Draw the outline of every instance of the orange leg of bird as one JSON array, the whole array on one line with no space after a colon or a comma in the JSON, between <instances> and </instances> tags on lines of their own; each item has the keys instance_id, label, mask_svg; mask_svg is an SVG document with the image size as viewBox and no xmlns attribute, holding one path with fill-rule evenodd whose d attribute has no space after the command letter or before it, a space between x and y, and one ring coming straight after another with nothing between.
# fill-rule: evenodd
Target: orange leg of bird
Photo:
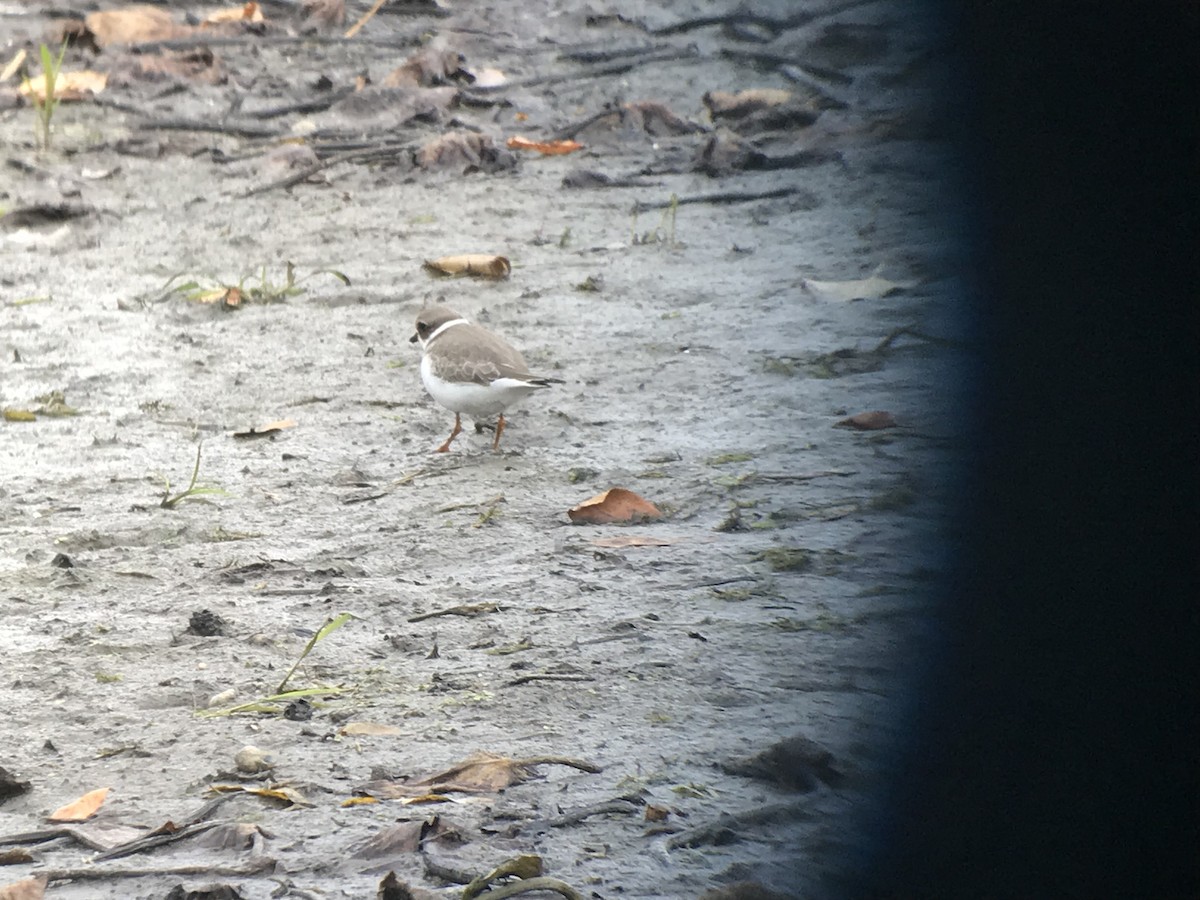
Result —
<instances>
[{"instance_id":1,"label":"orange leg of bird","mask_svg":"<svg viewBox=\"0 0 1200 900\"><path fill-rule=\"evenodd\" d=\"M461 418L460 414L456 413L456 419L454 427L450 435L443 444L434 452L444 453L449 451L452 442L457 435L461 433Z\"/></svg>"},{"instance_id":2,"label":"orange leg of bird","mask_svg":"<svg viewBox=\"0 0 1200 900\"><path fill-rule=\"evenodd\" d=\"M505 422L504 415L500 413L493 444L493 450L498 452L498 449L502 433L505 427Z\"/></svg>"}]
</instances>

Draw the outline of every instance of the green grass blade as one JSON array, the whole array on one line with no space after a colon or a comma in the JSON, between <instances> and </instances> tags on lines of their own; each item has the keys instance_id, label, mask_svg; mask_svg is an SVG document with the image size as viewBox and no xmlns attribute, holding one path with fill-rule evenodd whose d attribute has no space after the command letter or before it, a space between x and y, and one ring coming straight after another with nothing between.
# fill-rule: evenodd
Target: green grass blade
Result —
<instances>
[{"instance_id":1,"label":"green grass blade","mask_svg":"<svg viewBox=\"0 0 1200 900\"><path fill-rule=\"evenodd\" d=\"M328 620L311 638L298 658L289 670L277 688L276 693L282 694L286 685L298 667L318 642L356 617L349 613L342 613L337 616Z\"/></svg>"}]
</instances>

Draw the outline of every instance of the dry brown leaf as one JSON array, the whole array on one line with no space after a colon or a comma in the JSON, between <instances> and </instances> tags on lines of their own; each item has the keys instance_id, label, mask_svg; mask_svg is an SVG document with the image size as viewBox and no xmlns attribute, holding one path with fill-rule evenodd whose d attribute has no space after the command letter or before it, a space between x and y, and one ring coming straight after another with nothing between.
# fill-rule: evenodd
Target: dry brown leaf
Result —
<instances>
[{"instance_id":1,"label":"dry brown leaf","mask_svg":"<svg viewBox=\"0 0 1200 900\"><path fill-rule=\"evenodd\" d=\"M371 805L380 803L378 798L367 796L350 797L343 801L339 806L343 808L349 808L364 805Z\"/></svg>"},{"instance_id":2,"label":"dry brown leaf","mask_svg":"<svg viewBox=\"0 0 1200 900\"><path fill-rule=\"evenodd\" d=\"M156 7L135 5L122 8L91 13L84 18L85 27L91 34L97 47L102 48L119 44L136 44L169 40L185 36L192 30L188 27L175 23L167 12Z\"/></svg>"},{"instance_id":3,"label":"dry brown leaf","mask_svg":"<svg viewBox=\"0 0 1200 900\"><path fill-rule=\"evenodd\" d=\"M115 61L110 71L110 84L114 86L130 85L139 81L160 81L167 80L190 81L213 85L225 83L227 75L218 57L206 45L183 50L141 54L124 54Z\"/></svg>"},{"instance_id":4,"label":"dry brown leaf","mask_svg":"<svg viewBox=\"0 0 1200 900\"><path fill-rule=\"evenodd\" d=\"M659 806L652 804L647 804L645 808L644 819L649 822L659 822L666 821L670 815L670 811L665 807Z\"/></svg>"},{"instance_id":5,"label":"dry brown leaf","mask_svg":"<svg viewBox=\"0 0 1200 900\"><path fill-rule=\"evenodd\" d=\"M507 140L506 145L511 149L533 150L546 155L562 155L574 152L583 148L584 144L571 140L555 140L543 142L536 141L520 136L514 136Z\"/></svg>"},{"instance_id":6,"label":"dry brown leaf","mask_svg":"<svg viewBox=\"0 0 1200 900\"><path fill-rule=\"evenodd\" d=\"M416 799L431 802L435 793L488 793L501 790L511 785L521 783L534 775L534 767L545 764L566 765L589 772L598 772L602 769L591 762L554 756L543 756L519 760L479 751L447 770L416 781L376 780L362 788L365 793L384 799Z\"/></svg>"},{"instance_id":7,"label":"dry brown leaf","mask_svg":"<svg viewBox=\"0 0 1200 900\"><path fill-rule=\"evenodd\" d=\"M4 421L13 422L31 422L36 421L36 415L32 412L24 409L4 408L3 413Z\"/></svg>"},{"instance_id":8,"label":"dry brown leaf","mask_svg":"<svg viewBox=\"0 0 1200 900\"><path fill-rule=\"evenodd\" d=\"M863 299L871 300L885 297L917 286L918 282L895 282L882 277L876 272L867 278L843 281L820 281L812 279L802 279L801 286L811 294L823 299L845 301Z\"/></svg>"},{"instance_id":9,"label":"dry brown leaf","mask_svg":"<svg viewBox=\"0 0 1200 900\"><path fill-rule=\"evenodd\" d=\"M20 865L33 863L37 860L28 849L21 847L0 851L0 866Z\"/></svg>"},{"instance_id":10,"label":"dry brown leaf","mask_svg":"<svg viewBox=\"0 0 1200 900\"><path fill-rule=\"evenodd\" d=\"M890 412L878 410L859 413L838 422L833 426L858 430L876 430L896 427L898 423Z\"/></svg>"},{"instance_id":11,"label":"dry brown leaf","mask_svg":"<svg viewBox=\"0 0 1200 900\"><path fill-rule=\"evenodd\" d=\"M404 733L397 726L365 722L350 722L343 726L339 733L346 736L365 735L376 735L397 736Z\"/></svg>"},{"instance_id":12,"label":"dry brown leaf","mask_svg":"<svg viewBox=\"0 0 1200 900\"><path fill-rule=\"evenodd\" d=\"M432 787L444 791L454 791L468 793L490 793L524 782L533 775L533 769L521 761L484 752L478 752L447 770L410 783L414 787Z\"/></svg>"},{"instance_id":13,"label":"dry brown leaf","mask_svg":"<svg viewBox=\"0 0 1200 900\"><path fill-rule=\"evenodd\" d=\"M289 419L272 421L260 426L252 427L246 431L233 433L233 437L241 439L271 435L285 429L296 427L297 423L293 420Z\"/></svg>"},{"instance_id":14,"label":"dry brown leaf","mask_svg":"<svg viewBox=\"0 0 1200 900\"><path fill-rule=\"evenodd\" d=\"M43 876L29 877L0 887L0 900L43 900L49 876Z\"/></svg>"},{"instance_id":15,"label":"dry brown leaf","mask_svg":"<svg viewBox=\"0 0 1200 900\"><path fill-rule=\"evenodd\" d=\"M444 85L450 79L461 72L464 58L457 50L433 47L427 47L410 57L401 65L386 75L382 82L383 87L426 87Z\"/></svg>"},{"instance_id":16,"label":"dry brown leaf","mask_svg":"<svg viewBox=\"0 0 1200 900\"><path fill-rule=\"evenodd\" d=\"M54 94L56 101L76 101L89 98L103 91L107 84L108 74L83 69L83 71L59 72L54 81ZM46 78L44 74L24 81L19 88L20 93L27 97L32 95L40 102L46 101Z\"/></svg>"},{"instance_id":17,"label":"dry brown leaf","mask_svg":"<svg viewBox=\"0 0 1200 900\"><path fill-rule=\"evenodd\" d=\"M78 822L86 820L96 813L106 798L110 789L105 787L87 793L75 801L56 810L48 816L48 821L55 822Z\"/></svg>"},{"instance_id":18,"label":"dry brown leaf","mask_svg":"<svg viewBox=\"0 0 1200 900\"><path fill-rule=\"evenodd\" d=\"M584 501L568 511L569 519L576 524L598 524L625 523L659 519L662 515L661 511L652 503L633 492L623 488L613 488Z\"/></svg>"},{"instance_id":19,"label":"dry brown leaf","mask_svg":"<svg viewBox=\"0 0 1200 900\"><path fill-rule=\"evenodd\" d=\"M491 173L511 168L516 165L516 157L505 148L497 146L489 136L473 132L459 131L444 134L429 141L420 148L415 155L415 161L420 168L428 170L459 169L465 172L479 170Z\"/></svg>"},{"instance_id":20,"label":"dry brown leaf","mask_svg":"<svg viewBox=\"0 0 1200 900\"><path fill-rule=\"evenodd\" d=\"M251 0L242 6L222 9L212 12L201 21L202 26L228 22L264 22L265 19L258 3Z\"/></svg>"},{"instance_id":21,"label":"dry brown leaf","mask_svg":"<svg viewBox=\"0 0 1200 900\"><path fill-rule=\"evenodd\" d=\"M594 546L605 548L619 548L653 546L670 546L678 541L648 536L640 536L632 535L628 536L618 535L618 536L599 538L590 542Z\"/></svg>"},{"instance_id":22,"label":"dry brown leaf","mask_svg":"<svg viewBox=\"0 0 1200 900\"><path fill-rule=\"evenodd\" d=\"M511 265L507 257L482 254L465 254L448 256L424 262L424 266L428 271L444 275L465 275L499 279L507 278L511 271Z\"/></svg>"},{"instance_id":23,"label":"dry brown leaf","mask_svg":"<svg viewBox=\"0 0 1200 900\"><path fill-rule=\"evenodd\" d=\"M360 846L353 855L357 858L377 858L395 855L402 853L416 853L420 848L422 843L430 841L452 829L448 826L442 823L439 816L435 815L426 820L404 821L384 828Z\"/></svg>"}]
</instances>

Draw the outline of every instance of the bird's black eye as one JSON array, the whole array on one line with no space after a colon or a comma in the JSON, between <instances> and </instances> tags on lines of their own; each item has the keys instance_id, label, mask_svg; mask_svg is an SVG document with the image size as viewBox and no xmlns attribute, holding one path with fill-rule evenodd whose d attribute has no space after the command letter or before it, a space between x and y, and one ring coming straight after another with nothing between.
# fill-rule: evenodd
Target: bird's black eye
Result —
<instances>
[{"instance_id":1,"label":"bird's black eye","mask_svg":"<svg viewBox=\"0 0 1200 900\"><path fill-rule=\"evenodd\" d=\"M423 321L418 321L417 326L417 332L423 335L429 331L429 324Z\"/></svg>"}]
</instances>

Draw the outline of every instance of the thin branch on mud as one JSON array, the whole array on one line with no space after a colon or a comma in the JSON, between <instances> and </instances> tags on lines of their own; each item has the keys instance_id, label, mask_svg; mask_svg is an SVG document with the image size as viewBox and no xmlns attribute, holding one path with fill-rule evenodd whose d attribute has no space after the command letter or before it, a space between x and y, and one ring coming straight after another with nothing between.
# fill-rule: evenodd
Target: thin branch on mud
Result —
<instances>
[{"instance_id":1,"label":"thin branch on mud","mask_svg":"<svg viewBox=\"0 0 1200 900\"><path fill-rule=\"evenodd\" d=\"M761 192L720 192L709 194L687 196L652 202L638 201L635 206L635 212L659 209L691 204L730 204L785 197L809 193L802 188L796 187L785 187Z\"/></svg>"},{"instance_id":2,"label":"thin branch on mud","mask_svg":"<svg viewBox=\"0 0 1200 900\"><path fill-rule=\"evenodd\" d=\"M576 682L587 682L595 680L590 676L582 675L560 675L546 673L548 674L536 674L524 675L507 682L505 686L517 686L537 681Z\"/></svg>"},{"instance_id":3,"label":"thin branch on mud","mask_svg":"<svg viewBox=\"0 0 1200 900\"><path fill-rule=\"evenodd\" d=\"M658 52L649 53L639 58L587 67L569 72L515 79L497 85L476 87L464 92L466 96L493 94L516 88L526 88L542 86L625 73L635 68L652 63L693 58L699 59L699 53L694 47L679 49L670 49Z\"/></svg>"},{"instance_id":4,"label":"thin branch on mud","mask_svg":"<svg viewBox=\"0 0 1200 900\"><path fill-rule=\"evenodd\" d=\"M200 875L224 877L248 877L274 870L276 863L275 858L263 856L253 859L241 865L225 866L206 864L197 864L152 868L132 868L93 866L77 868L45 869L37 873L48 878L48 882L118 878L154 877L177 875Z\"/></svg>"},{"instance_id":5,"label":"thin branch on mud","mask_svg":"<svg viewBox=\"0 0 1200 900\"><path fill-rule=\"evenodd\" d=\"M173 832L166 832L147 835L116 846L93 857L92 861L96 862L128 856L155 847L186 839L208 830L220 824L218 821L202 821L188 825Z\"/></svg>"},{"instance_id":6,"label":"thin branch on mud","mask_svg":"<svg viewBox=\"0 0 1200 900\"><path fill-rule=\"evenodd\" d=\"M296 113L307 114L326 110L335 103L355 92L355 88L347 87L337 90L330 91L323 96L318 98L286 104L261 110L243 110L243 114L253 115L257 119L268 119L277 118Z\"/></svg>"},{"instance_id":7,"label":"thin branch on mud","mask_svg":"<svg viewBox=\"0 0 1200 900\"><path fill-rule=\"evenodd\" d=\"M492 602L483 602L481 603L460 605L411 617L407 620L411 623L422 621L435 617L452 615L471 617L493 612L501 611L499 604Z\"/></svg>"},{"instance_id":8,"label":"thin branch on mud","mask_svg":"<svg viewBox=\"0 0 1200 900\"><path fill-rule=\"evenodd\" d=\"M751 809L736 814L722 813L713 821L674 835L666 840L667 849L689 848L727 843L731 837L736 837L736 829L740 827L778 822L809 821L817 815L809 803L790 803Z\"/></svg>"},{"instance_id":9,"label":"thin branch on mud","mask_svg":"<svg viewBox=\"0 0 1200 900\"><path fill-rule=\"evenodd\" d=\"M426 874L437 878L452 884L459 884L464 885L472 883L478 877L467 871L449 866L433 858L422 844L420 851Z\"/></svg>"},{"instance_id":10,"label":"thin branch on mud","mask_svg":"<svg viewBox=\"0 0 1200 900\"><path fill-rule=\"evenodd\" d=\"M746 11L738 11L717 15L702 16L681 21L657 28L644 28L650 34L663 36L686 33L686 32L716 25L725 26L756 25L777 35L784 31L802 27L820 19L841 13L858 6L864 5L871 0L850 0L845 3L815 12L808 11L796 13L788 17L777 19Z\"/></svg>"},{"instance_id":11,"label":"thin branch on mud","mask_svg":"<svg viewBox=\"0 0 1200 900\"><path fill-rule=\"evenodd\" d=\"M603 767L580 759L548 755L516 759L517 764L522 767L526 767L549 764L554 764L572 767L591 774L596 774L603 771Z\"/></svg>"},{"instance_id":12,"label":"thin branch on mud","mask_svg":"<svg viewBox=\"0 0 1200 900\"><path fill-rule=\"evenodd\" d=\"M375 16L387 0L377 0L360 19L345 32L343 37L347 39L354 38L357 33L364 27L369 20Z\"/></svg>"},{"instance_id":13,"label":"thin branch on mud","mask_svg":"<svg viewBox=\"0 0 1200 900\"><path fill-rule=\"evenodd\" d=\"M69 829L61 827L0 836L0 846L42 843L64 837L71 837Z\"/></svg>"},{"instance_id":14,"label":"thin branch on mud","mask_svg":"<svg viewBox=\"0 0 1200 900\"><path fill-rule=\"evenodd\" d=\"M571 50L565 50L559 53L559 59L585 64L595 64L609 62L624 58L662 52L671 48L669 44L658 44L651 46L642 46L611 48L602 44L593 46Z\"/></svg>"},{"instance_id":15,"label":"thin branch on mud","mask_svg":"<svg viewBox=\"0 0 1200 900\"><path fill-rule=\"evenodd\" d=\"M563 827L578 824L593 816L612 814L631 815L639 813L642 809L642 805L627 799L617 798L611 800L570 811L545 823L552 827Z\"/></svg>"},{"instance_id":16,"label":"thin branch on mud","mask_svg":"<svg viewBox=\"0 0 1200 900\"><path fill-rule=\"evenodd\" d=\"M853 77L838 71L800 62L788 57L775 54L723 47L720 52L723 57L736 61L753 63L763 67L777 70L790 80L797 81L790 72L794 70L801 72L815 80L820 80L843 86L853 83ZM797 83L803 83L841 107L845 106L844 102L825 93L824 89L805 80Z\"/></svg>"},{"instance_id":17,"label":"thin branch on mud","mask_svg":"<svg viewBox=\"0 0 1200 900\"><path fill-rule=\"evenodd\" d=\"M187 118L173 118L169 119L154 119L143 124L148 129L221 134L236 137L263 139L283 138L289 133L285 130L258 126L248 123L223 123Z\"/></svg>"},{"instance_id":18,"label":"thin branch on mud","mask_svg":"<svg viewBox=\"0 0 1200 900\"><path fill-rule=\"evenodd\" d=\"M238 195L239 200L274 190L289 188L332 166L346 162L388 158L415 149L416 144L406 143L399 145L376 145L359 150L354 150L332 156L315 164L276 181L254 187Z\"/></svg>"},{"instance_id":19,"label":"thin branch on mud","mask_svg":"<svg viewBox=\"0 0 1200 900\"><path fill-rule=\"evenodd\" d=\"M273 36L221 37L210 36L156 41L137 45L135 53L152 54L163 50L182 51L211 46L240 46L248 49L274 46L309 45L353 45L405 50L421 44L419 37L411 36L396 38L369 38L350 41L340 36L318 35L297 36L285 35Z\"/></svg>"}]
</instances>

